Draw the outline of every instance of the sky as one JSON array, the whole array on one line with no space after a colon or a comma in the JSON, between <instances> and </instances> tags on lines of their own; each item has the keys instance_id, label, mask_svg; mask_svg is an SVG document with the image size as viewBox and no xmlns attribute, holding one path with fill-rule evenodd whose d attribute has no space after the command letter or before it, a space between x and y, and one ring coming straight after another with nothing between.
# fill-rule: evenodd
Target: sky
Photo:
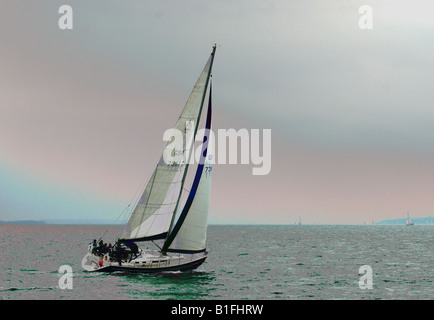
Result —
<instances>
[{"instance_id":1,"label":"sky","mask_svg":"<svg viewBox=\"0 0 434 320\"><path fill-rule=\"evenodd\" d=\"M141 184L151 174L164 146L163 133L175 123L215 43L217 47L213 70L213 129L272 129L271 170L267 175L252 175L253 164L215 164L213 171L210 223L252 223L292 224L297 222L317 224L354 224L406 217L407 210L414 217L432 216L434 212L434 61L434 25L432 1L348 1L320 0L264 1L254 0L184 1L84 1L41 1L7 0L0 3L0 220L99 219L116 220L133 198ZM61 30L58 25L60 5L69 4L73 10L73 30ZM369 5L372 9L373 29L361 29L359 7Z\"/></svg>"}]
</instances>

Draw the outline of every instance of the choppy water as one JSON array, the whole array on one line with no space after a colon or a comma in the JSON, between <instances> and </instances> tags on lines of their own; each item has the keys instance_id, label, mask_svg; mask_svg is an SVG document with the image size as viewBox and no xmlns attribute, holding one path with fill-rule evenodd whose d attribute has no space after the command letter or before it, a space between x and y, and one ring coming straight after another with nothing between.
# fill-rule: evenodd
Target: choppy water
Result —
<instances>
[{"instance_id":1,"label":"choppy water","mask_svg":"<svg viewBox=\"0 0 434 320\"><path fill-rule=\"evenodd\" d=\"M297 226L210 226L208 233L208 248L210 253L206 262L193 273L166 273L150 275L142 274L130 275L121 273L109 274L87 273L81 269L81 261L91 240L100 236L108 228L105 240L113 241L120 231L119 226L22 226L0 225L0 299L182 299L186 300L245 299L434 299L434 226L428 226ZM60 289L58 285L61 274L57 271L61 265L70 265L73 270L72 290ZM362 290L359 286L359 266L368 265L372 268L373 288Z\"/></svg>"}]
</instances>

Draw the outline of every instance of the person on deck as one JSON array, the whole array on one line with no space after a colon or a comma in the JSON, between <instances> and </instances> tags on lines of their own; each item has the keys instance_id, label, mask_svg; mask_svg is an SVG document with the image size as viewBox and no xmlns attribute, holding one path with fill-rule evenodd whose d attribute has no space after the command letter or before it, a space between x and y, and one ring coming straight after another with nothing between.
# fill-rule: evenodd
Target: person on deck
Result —
<instances>
[{"instance_id":1,"label":"person on deck","mask_svg":"<svg viewBox=\"0 0 434 320\"><path fill-rule=\"evenodd\" d=\"M92 254L95 254L96 252L97 245L96 240L95 238L91 244L92 246L92 251L91 249Z\"/></svg>"}]
</instances>

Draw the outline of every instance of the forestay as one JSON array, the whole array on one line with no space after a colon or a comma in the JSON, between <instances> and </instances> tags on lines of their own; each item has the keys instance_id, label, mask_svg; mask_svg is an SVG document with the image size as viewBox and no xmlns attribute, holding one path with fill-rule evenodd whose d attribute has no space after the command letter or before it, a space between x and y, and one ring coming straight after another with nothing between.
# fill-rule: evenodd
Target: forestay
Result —
<instances>
[{"instance_id":1,"label":"forestay","mask_svg":"<svg viewBox=\"0 0 434 320\"><path fill-rule=\"evenodd\" d=\"M174 128L183 134L183 150L177 150L178 153L184 156L185 161L166 163L163 156L166 151L172 149L173 139L166 144L166 147L133 212L120 237L120 241L140 241L162 239L167 237L174 212L176 209L185 178L185 174L188 166L201 113L213 61L213 53L208 60L193 89L185 106ZM193 134L190 130L194 130Z\"/></svg>"}]
</instances>

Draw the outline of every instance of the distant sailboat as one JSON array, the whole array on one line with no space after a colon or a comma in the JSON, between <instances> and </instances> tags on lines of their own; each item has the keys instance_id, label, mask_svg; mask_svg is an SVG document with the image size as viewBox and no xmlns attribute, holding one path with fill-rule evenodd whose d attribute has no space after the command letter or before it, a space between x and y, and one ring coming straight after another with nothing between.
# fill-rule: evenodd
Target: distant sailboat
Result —
<instances>
[{"instance_id":1,"label":"distant sailboat","mask_svg":"<svg viewBox=\"0 0 434 320\"><path fill-rule=\"evenodd\" d=\"M216 47L214 45L212 52L192 91L190 96L174 127L183 134L183 150L173 150L173 139L167 143L165 151L177 155L184 155L183 160L166 163L163 153L138 202L114 247L107 248L98 244L96 240L89 246L88 251L82 261L82 267L87 271L105 272L120 271L140 273L147 273L167 271L185 271L195 269L201 265L207 257L206 245L207 225L212 167L211 165L212 155L209 151L208 144L210 138L211 120L211 87L210 78ZM186 188L185 184L191 156L194 156L193 147L208 86L210 87L208 107L200 161L197 167L192 184L187 195L181 196ZM158 249L141 249L136 243L153 242ZM156 240L164 240L161 246L157 245Z\"/></svg>"},{"instance_id":2,"label":"distant sailboat","mask_svg":"<svg viewBox=\"0 0 434 320\"><path fill-rule=\"evenodd\" d=\"M411 219L408 211L407 213L407 220L406 224L407 226L411 226L415 224L411 221Z\"/></svg>"}]
</instances>

